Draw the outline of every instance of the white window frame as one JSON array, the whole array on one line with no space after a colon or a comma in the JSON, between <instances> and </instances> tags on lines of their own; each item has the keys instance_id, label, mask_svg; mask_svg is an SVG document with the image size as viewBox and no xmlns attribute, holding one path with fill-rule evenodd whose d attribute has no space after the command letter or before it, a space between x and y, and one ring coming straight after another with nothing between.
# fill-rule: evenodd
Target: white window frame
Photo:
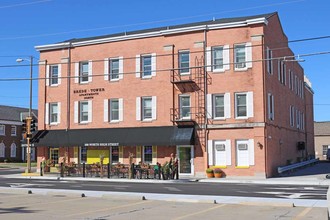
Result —
<instances>
[{"instance_id":1,"label":"white window frame","mask_svg":"<svg viewBox=\"0 0 330 220\"><path fill-rule=\"evenodd\" d=\"M142 121L148 121L152 120L152 97L142 97L141 100L141 105ZM147 110L149 110L151 114L150 113L150 117L146 117L146 114L145 114ZM150 107L147 107L145 102L147 101L150 101Z\"/></svg>"},{"instance_id":2,"label":"white window frame","mask_svg":"<svg viewBox=\"0 0 330 220\"><path fill-rule=\"evenodd\" d=\"M183 95L179 95L179 109L180 119L191 119L191 98L189 94L181 94ZM182 106L182 98L189 98L189 106ZM188 111L189 116L187 116L183 117L182 113L182 109L185 108L189 108L189 113Z\"/></svg>"},{"instance_id":3,"label":"white window frame","mask_svg":"<svg viewBox=\"0 0 330 220\"><path fill-rule=\"evenodd\" d=\"M89 82L89 73L90 75L89 71L90 65L89 67L90 63L87 61L82 61L80 62L79 63L79 82L80 84L84 84ZM84 73L83 71L83 65L86 65L87 63L87 76L85 71ZM87 77L87 80L83 80L83 79Z\"/></svg>"},{"instance_id":4,"label":"white window frame","mask_svg":"<svg viewBox=\"0 0 330 220\"><path fill-rule=\"evenodd\" d=\"M50 65L49 68L49 80L50 86L55 86L59 85L59 76L60 66L58 65ZM56 74L54 78L54 71L53 67L54 68L57 67L57 76ZM53 81L55 78L57 81L55 84Z\"/></svg>"},{"instance_id":5,"label":"white window frame","mask_svg":"<svg viewBox=\"0 0 330 220\"><path fill-rule=\"evenodd\" d=\"M190 73L190 51L188 50L181 50L183 51L179 51L179 71L180 75L189 75ZM182 61L182 57L180 56L185 54L188 54L188 62L184 62L184 63ZM182 64L186 64L187 63L188 63L188 67L183 67L182 69ZM184 71L184 72L181 70L185 70L188 69L188 71Z\"/></svg>"},{"instance_id":6,"label":"white window frame","mask_svg":"<svg viewBox=\"0 0 330 220\"><path fill-rule=\"evenodd\" d=\"M17 152L17 147L15 143L12 143L10 147L10 156L11 158L15 158L17 155L16 156Z\"/></svg>"},{"instance_id":7,"label":"white window frame","mask_svg":"<svg viewBox=\"0 0 330 220\"><path fill-rule=\"evenodd\" d=\"M90 106L89 107L90 102L88 101L80 101L79 104L79 123L86 123L90 122L89 114L89 110ZM82 109L83 111L83 105L87 105L87 111L84 111L83 113ZM84 112L86 114L87 112L87 120L83 120L84 114L83 116Z\"/></svg>"},{"instance_id":8,"label":"white window frame","mask_svg":"<svg viewBox=\"0 0 330 220\"><path fill-rule=\"evenodd\" d=\"M225 119L226 117L225 102L225 94L213 94L212 98L212 102L213 106L212 111L213 119ZM216 102L216 97L222 97L223 99L223 116L221 117L216 117L216 107L215 100Z\"/></svg>"},{"instance_id":9,"label":"white window frame","mask_svg":"<svg viewBox=\"0 0 330 220\"><path fill-rule=\"evenodd\" d=\"M238 119L244 119L248 118L248 99L247 95L248 96L246 92L242 93L235 93L235 118ZM244 116L238 116L238 111L237 100L239 95L245 95L246 97L246 101L245 105L246 109L246 115Z\"/></svg>"},{"instance_id":10,"label":"white window frame","mask_svg":"<svg viewBox=\"0 0 330 220\"><path fill-rule=\"evenodd\" d=\"M216 47L212 47L212 71L215 72L223 72L225 71L224 64L224 59L225 61L224 57L225 53L224 55L224 46L214 46ZM222 67L220 68L216 68L215 59L216 59L215 56L217 50L220 50L221 55L222 53L222 58L220 58L220 60L222 59Z\"/></svg>"},{"instance_id":11,"label":"white window frame","mask_svg":"<svg viewBox=\"0 0 330 220\"><path fill-rule=\"evenodd\" d=\"M17 126L13 125L11 125L11 136L16 136L17 134Z\"/></svg>"},{"instance_id":12,"label":"white window frame","mask_svg":"<svg viewBox=\"0 0 330 220\"><path fill-rule=\"evenodd\" d=\"M0 158L4 158L5 156L5 146L3 142L1 142L0 145Z\"/></svg>"},{"instance_id":13,"label":"white window frame","mask_svg":"<svg viewBox=\"0 0 330 220\"><path fill-rule=\"evenodd\" d=\"M141 74L142 78L151 78L152 76L152 69L153 71L152 64L152 55L150 54L144 54L146 55L141 55L141 62L140 60L141 64ZM145 59L150 59L150 64L146 64L145 61ZM148 75L145 75L145 73L148 73ZM147 68L147 72L146 70Z\"/></svg>"},{"instance_id":14,"label":"white window frame","mask_svg":"<svg viewBox=\"0 0 330 220\"><path fill-rule=\"evenodd\" d=\"M118 122L120 118L119 116L120 112L119 101L119 99L110 99L109 102L109 108L110 112L109 110L110 115L109 113L110 122ZM113 109L113 102L117 102L118 107L117 112L118 118L115 118L114 120L113 115L113 111L116 109Z\"/></svg>"},{"instance_id":15,"label":"white window frame","mask_svg":"<svg viewBox=\"0 0 330 220\"><path fill-rule=\"evenodd\" d=\"M52 102L54 103L49 103L49 124L58 124L59 122L59 111L60 111L59 107L59 103L57 102ZM53 110L52 106L56 106L57 108L57 112L53 112ZM53 116L52 118L53 113L55 116L56 114L56 119L57 119L56 121L52 121Z\"/></svg>"},{"instance_id":16,"label":"white window frame","mask_svg":"<svg viewBox=\"0 0 330 220\"><path fill-rule=\"evenodd\" d=\"M4 137L5 133L5 125L1 124L3 125L0 125L0 135L3 135Z\"/></svg>"},{"instance_id":17,"label":"white window frame","mask_svg":"<svg viewBox=\"0 0 330 220\"><path fill-rule=\"evenodd\" d=\"M120 78L120 59L118 58L110 58L109 61L108 66L109 64L109 80L112 81L118 81ZM113 65L116 61L118 64L118 68L113 68ZM118 77L113 77L116 76Z\"/></svg>"}]
</instances>

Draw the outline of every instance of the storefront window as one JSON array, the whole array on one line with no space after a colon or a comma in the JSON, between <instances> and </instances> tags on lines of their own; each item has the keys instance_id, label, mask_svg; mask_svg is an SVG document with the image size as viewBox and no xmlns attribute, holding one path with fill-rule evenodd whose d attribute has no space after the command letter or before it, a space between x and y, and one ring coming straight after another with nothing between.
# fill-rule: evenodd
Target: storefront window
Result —
<instances>
[{"instance_id":1,"label":"storefront window","mask_svg":"<svg viewBox=\"0 0 330 220\"><path fill-rule=\"evenodd\" d=\"M117 146L113 146L111 150L111 162L114 163L118 163L119 161L119 147Z\"/></svg>"},{"instance_id":2,"label":"storefront window","mask_svg":"<svg viewBox=\"0 0 330 220\"><path fill-rule=\"evenodd\" d=\"M80 156L81 160L81 163L86 163L87 161L87 147L81 147L81 156L80 154L81 158Z\"/></svg>"},{"instance_id":3,"label":"storefront window","mask_svg":"<svg viewBox=\"0 0 330 220\"><path fill-rule=\"evenodd\" d=\"M143 153L144 158L144 162L147 163L152 163L152 146L144 146L144 153L143 151L144 155Z\"/></svg>"}]
</instances>

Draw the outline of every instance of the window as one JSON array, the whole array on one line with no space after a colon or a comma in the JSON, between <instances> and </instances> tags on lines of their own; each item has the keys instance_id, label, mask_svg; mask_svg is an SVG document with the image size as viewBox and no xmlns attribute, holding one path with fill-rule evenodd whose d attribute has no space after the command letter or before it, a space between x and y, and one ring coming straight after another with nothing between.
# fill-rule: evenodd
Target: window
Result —
<instances>
[{"instance_id":1,"label":"window","mask_svg":"<svg viewBox=\"0 0 330 220\"><path fill-rule=\"evenodd\" d=\"M151 164L152 162L152 146L144 146L143 151L143 159L144 163L148 163Z\"/></svg>"},{"instance_id":2,"label":"window","mask_svg":"<svg viewBox=\"0 0 330 220\"><path fill-rule=\"evenodd\" d=\"M0 157L3 157L1 158L5 157L5 147L4 143L0 143Z\"/></svg>"},{"instance_id":3,"label":"window","mask_svg":"<svg viewBox=\"0 0 330 220\"><path fill-rule=\"evenodd\" d=\"M236 94L235 98L236 102L236 117L247 117L247 94Z\"/></svg>"},{"instance_id":4,"label":"window","mask_svg":"<svg viewBox=\"0 0 330 220\"><path fill-rule=\"evenodd\" d=\"M87 161L87 147L83 146L84 147L81 147L80 153L81 163L86 163Z\"/></svg>"},{"instance_id":5,"label":"window","mask_svg":"<svg viewBox=\"0 0 330 220\"><path fill-rule=\"evenodd\" d=\"M224 98L224 95L214 95L213 98L213 106L214 106L213 110L213 114L215 119L218 118L224 118L225 116Z\"/></svg>"},{"instance_id":6,"label":"window","mask_svg":"<svg viewBox=\"0 0 330 220\"><path fill-rule=\"evenodd\" d=\"M150 97L142 97L142 120L145 120L152 119L152 98Z\"/></svg>"},{"instance_id":7,"label":"window","mask_svg":"<svg viewBox=\"0 0 330 220\"><path fill-rule=\"evenodd\" d=\"M49 104L50 110L49 114L50 116L50 121L51 125L53 123L58 123L58 103L51 103Z\"/></svg>"},{"instance_id":8,"label":"window","mask_svg":"<svg viewBox=\"0 0 330 220\"><path fill-rule=\"evenodd\" d=\"M111 149L111 162L114 163L118 163L119 161L119 146L112 146Z\"/></svg>"},{"instance_id":9,"label":"window","mask_svg":"<svg viewBox=\"0 0 330 220\"><path fill-rule=\"evenodd\" d=\"M327 156L327 152L329 147L328 145L323 145L322 148L323 146L323 151L322 155L325 156Z\"/></svg>"},{"instance_id":10,"label":"window","mask_svg":"<svg viewBox=\"0 0 330 220\"><path fill-rule=\"evenodd\" d=\"M270 93L268 93L268 119L270 120L274 120L274 96Z\"/></svg>"},{"instance_id":11,"label":"window","mask_svg":"<svg viewBox=\"0 0 330 220\"><path fill-rule=\"evenodd\" d=\"M111 99L110 102L110 121L119 121L119 100L117 99Z\"/></svg>"},{"instance_id":12,"label":"window","mask_svg":"<svg viewBox=\"0 0 330 220\"><path fill-rule=\"evenodd\" d=\"M190 101L190 96L188 95L181 95L179 98L180 114L180 118L183 119L190 119L191 112Z\"/></svg>"},{"instance_id":13,"label":"window","mask_svg":"<svg viewBox=\"0 0 330 220\"><path fill-rule=\"evenodd\" d=\"M267 46L267 70L269 74L272 74L273 72L273 67L272 54L272 50L270 50Z\"/></svg>"},{"instance_id":14,"label":"window","mask_svg":"<svg viewBox=\"0 0 330 220\"><path fill-rule=\"evenodd\" d=\"M51 160L54 164L58 164L59 160L59 149L57 148L50 148L50 158ZM86 154L87 156L87 151Z\"/></svg>"},{"instance_id":15,"label":"window","mask_svg":"<svg viewBox=\"0 0 330 220\"><path fill-rule=\"evenodd\" d=\"M0 125L0 135L5 135L5 125Z\"/></svg>"},{"instance_id":16,"label":"window","mask_svg":"<svg viewBox=\"0 0 330 220\"><path fill-rule=\"evenodd\" d=\"M289 68L289 89L292 89L292 72Z\"/></svg>"},{"instance_id":17,"label":"window","mask_svg":"<svg viewBox=\"0 0 330 220\"><path fill-rule=\"evenodd\" d=\"M89 63L87 62L80 62L79 80L81 80L78 82L83 83L88 82L89 80Z\"/></svg>"},{"instance_id":18,"label":"window","mask_svg":"<svg viewBox=\"0 0 330 220\"><path fill-rule=\"evenodd\" d=\"M294 112L295 114L294 106L290 106L290 126L293 127L294 127L294 119L295 117Z\"/></svg>"},{"instance_id":19,"label":"window","mask_svg":"<svg viewBox=\"0 0 330 220\"><path fill-rule=\"evenodd\" d=\"M189 74L190 70L190 52L188 51L183 51L179 52L179 68L180 70L179 69L180 74Z\"/></svg>"},{"instance_id":20,"label":"window","mask_svg":"<svg viewBox=\"0 0 330 220\"><path fill-rule=\"evenodd\" d=\"M283 60L278 60L278 80L279 80L281 84L286 85L286 65Z\"/></svg>"},{"instance_id":21,"label":"window","mask_svg":"<svg viewBox=\"0 0 330 220\"><path fill-rule=\"evenodd\" d=\"M82 122L88 122L89 120L89 113L88 115L89 103L86 101L82 101L81 103L80 101L79 112L79 121Z\"/></svg>"},{"instance_id":22,"label":"window","mask_svg":"<svg viewBox=\"0 0 330 220\"><path fill-rule=\"evenodd\" d=\"M110 80L115 80L119 79L119 59L110 59L109 66L110 64Z\"/></svg>"},{"instance_id":23,"label":"window","mask_svg":"<svg viewBox=\"0 0 330 220\"><path fill-rule=\"evenodd\" d=\"M10 154L12 158L15 157L16 157L16 144L14 143L12 143L10 148L11 152Z\"/></svg>"},{"instance_id":24,"label":"window","mask_svg":"<svg viewBox=\"0 0 330 220\"><path fill-rule=\"evenodd\" d=\"M212 64L213 70L222 70L224 69L223 60L224 56L223 54L224 50L223 52L223 47L216 47L212 48Z\"/></svg>"},{"instance_id":25,"label":"window","mask_svg":"<svg viewBox=\"0 0 330 220\"><path fill-rule=\"evenodd\" d=\"M58 83L58 76L59 70L58 65L51 65L50 68L50 84L53 85L57 85Z\"/></svg>"},{"instance_id":26,"label":"window","mask_svg":"<svg viewBox=\"0 0 330 220\"><path fill-rule=\"evenodd\" d=\"M235 45L234 48L234 53L235 59L234 57L235 63L235 69L242 69L246 68L246 46L245 44L243 45Z\"/></svg>"},{"instance_id":27,"label":"window","mask_svg":"<svg viewBox=\"0 0 330 220\"><path fill-rule=\"evenodd\" d=\"M150 55L145 55L141 57L142 68L141 72L142 70L142 78L144 78L151 77L152 75L152 56Z\"/></svg>"},{"instance_id":28,"label":"window","mask_svg":"<svg viewBox=\"0 0 330 220\"><path fill-rule=\"evenodd\" d=\"M16 136L16 130L17 130L16 126L12 125L11 128L11 136Z\"/></svg>"}]
</instances>

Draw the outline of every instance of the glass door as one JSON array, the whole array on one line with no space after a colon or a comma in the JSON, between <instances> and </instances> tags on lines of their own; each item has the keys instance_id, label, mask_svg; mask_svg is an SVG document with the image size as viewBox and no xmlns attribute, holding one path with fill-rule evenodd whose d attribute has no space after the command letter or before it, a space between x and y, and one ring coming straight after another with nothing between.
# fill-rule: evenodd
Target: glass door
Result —
<instances>
[{"instance_id":1,"label":"glass door","mask_svg":"<svg viewBox=\"0 0 330 220\"><path fill-rule=\"evenodd\" d=\"M50 148L50 159L52 160L53 164L58 164L59 154L59 148Z\"/></svg>"},{"instance_id":2,"label":"glass door","mask_svg":"<svg viewBox=\"0 0 330 220\"><path fill-rule=\"evenodd\" d=\"M177 153L179 160L179 171L180 175L191 175L194 173L193 154L193 146L178 146L177 149Z\"/></svg>"}]
</instances>

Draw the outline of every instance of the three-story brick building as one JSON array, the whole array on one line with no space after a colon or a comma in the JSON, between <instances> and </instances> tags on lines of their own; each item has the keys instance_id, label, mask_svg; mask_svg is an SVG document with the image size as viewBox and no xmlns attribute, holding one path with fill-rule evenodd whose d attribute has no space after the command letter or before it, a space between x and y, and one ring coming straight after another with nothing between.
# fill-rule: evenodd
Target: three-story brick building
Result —
<instances>
[{"instance_id":1,"label":"three-story brick building","mask_svg":"<svg viewBox=\"0 0 330 220\"><path fill-rule=\"evenodd\" d=\"M313 127L313 92L308 84L304 83L304 72L293 53L288 46L288 40L282 29L277 12L263 15L223 19L87 38L69 40L64 42L35 47L40 52L39 85L39 132L34 138L39 160L44 156L58 162L62 160L80 163L85 162L89 163L98 162L100 154L105 156L105 163L128 163L128 153L133 153L135 162L141 161L152 164L157 162L164 163L173 152L179 159L179 171L181 175L203 176L207 166L220 166L227 176L256 176L267 177L275 175L278 166L304 159L314 154Z\"/></svg>"}]
</instances>

